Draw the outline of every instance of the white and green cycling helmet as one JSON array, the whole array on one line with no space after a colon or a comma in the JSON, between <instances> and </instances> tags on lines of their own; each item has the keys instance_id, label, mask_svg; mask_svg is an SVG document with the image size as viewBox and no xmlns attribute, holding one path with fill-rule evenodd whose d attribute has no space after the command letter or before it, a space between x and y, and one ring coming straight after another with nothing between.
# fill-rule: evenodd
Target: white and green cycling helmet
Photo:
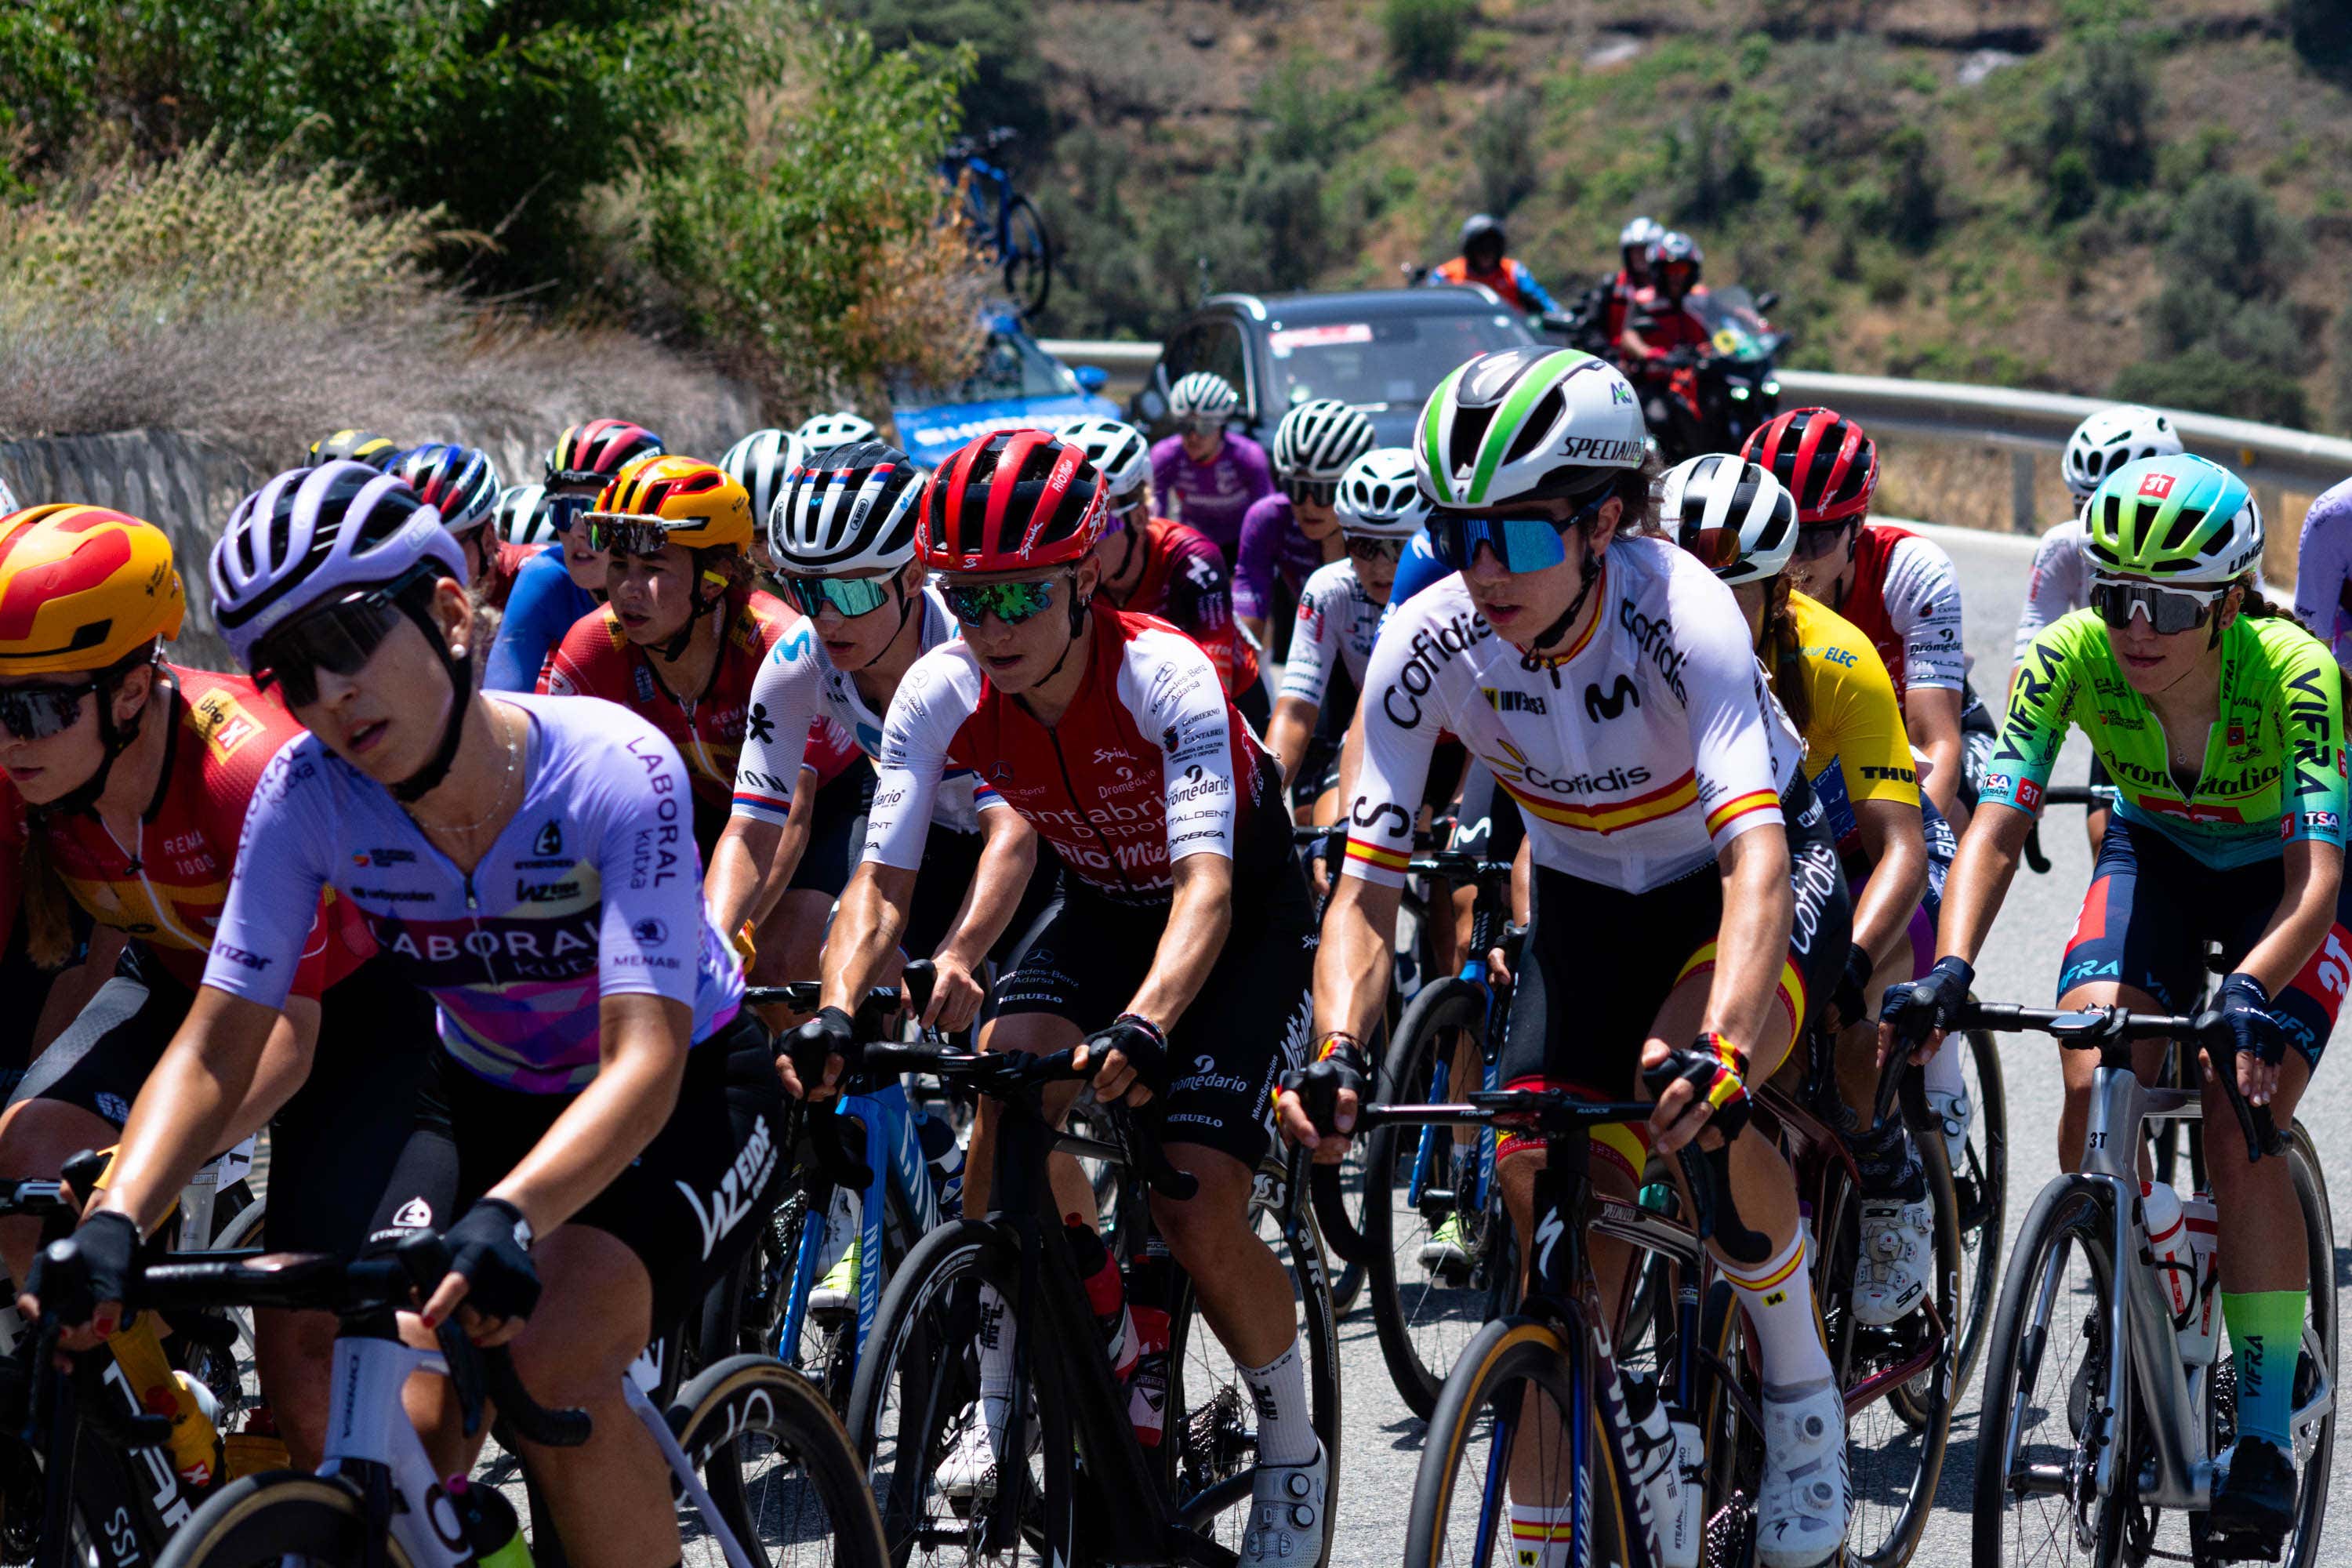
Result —
<instances>
[{"instance_id":1,"label":"white and green cycling helmet","mask_svg":"<svg viewBox=\"0 0 2352 1568\"><path fill-rule=\"evenodd\" d=\"M2263 526L2252 494L2242 479L2219 465L2191 455L2177 454L2131 462L2105 479L2084 507L2085 553L2095 574L2186 587L2221 587L2235 582L2259 566L2263 548Z\"/></svg>"},{"instance_id":2,"label":"white and green cycling helmet","mask_svg":"<svg viewBox=\"0 0 2352 1568\"><path fill-rule=\"evenodd\" d=\"M1438 384L1422 412L1413 449L1421 484L1437 508L1484 509L1522 500L1590 499L1643 463L1647 433L1638 398L1622 373L1603 360L1577 351L1528 346L1486 353L1464 363Z\"/></svg>"},{"instance_id":3,"label":"white and green cycling helmet","mask_svg":"<svg viewBox=\"0 0 2352 1568\"><path fill-rule=\"evenodd\" d=\"M2107 477L2127 464L2143 458L2180 454L2185 448L2170 418L2160 410L2136 405L2123 405L2103 409L2085 418L2070 436L2061 463L2063 480L2075 505L2079 508Z\"/></svg>"},{"instance_id":4,"label":"white and green cycling helmet","mask_svg":"<svg viewBox=\"0 0 2352 1568\"><path fill-rule=\"evenodd\" d=\"M1368 451L1349 464L1339 479L1335 508L1343 534L1374 537L1407 538L1420 531L1429 516L1430 502L1421 488L1412 450L1404 447L1384 447Z\"/></svg>"},{"instance_id":5,"label":"white and green cycling helmet","mask_svg":"<svg viewBox=\"0 0 2352 1568\"><path fill-rule=\"evenodd\" d=\"M1150 477L1150 444L1139 431L1121 421L1097 416L1083 416L1063 423L1055 434L1061 442L1077 447L1103 477L1109 500L1123 501L1141 489Z\"/></svg>"}]
</instances>

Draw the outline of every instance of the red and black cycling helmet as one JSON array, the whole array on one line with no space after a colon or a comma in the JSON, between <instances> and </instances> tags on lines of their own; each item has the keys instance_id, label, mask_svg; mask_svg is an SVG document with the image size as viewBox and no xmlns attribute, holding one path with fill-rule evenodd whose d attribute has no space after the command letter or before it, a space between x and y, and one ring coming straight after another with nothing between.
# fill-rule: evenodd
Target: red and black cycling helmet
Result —
<instances>
[{"instance_id":1,"label":"red and black cycling helmet","mask_svg":"<svg viewBox=\"0 0 2352 1568\"><path fill-rule=\"evenodd\" d=\"M1831 409L1815 406L1786 411L1748 437L1740 456L1767 468L1796 500L1800 526L1841 523L1867 514L1879 471L1874 444L1859 425Z\"/></svg>"},{"instance_id":2,"label":"red and black cycling helmet","mask_svg":"<svg viewBox=\"0 0 2352 1568\"><path fill-rule=\"evenodd\" d=\"M544 481L547 485L567 484L601 486L617 477L621 470L636 458L666 452L662 438L638 425L616 418L602 418L567 427L557 437L546 458Z\"/></svg>"},{"instance_id":3,"label":"red and black cycling helmet","mask_svg":"<svg viewBox=\"0 0 2352 1568\"><path fill-rule=\"evenodd\" d=\"M1106 500L1106 485L1082 447L1034 428L985 433L961 448L933 474L922 500L915 547L918 559L932 570L973 573L1013 572L1083 560L1100 533Z\"/></svg>"}]
</instances>

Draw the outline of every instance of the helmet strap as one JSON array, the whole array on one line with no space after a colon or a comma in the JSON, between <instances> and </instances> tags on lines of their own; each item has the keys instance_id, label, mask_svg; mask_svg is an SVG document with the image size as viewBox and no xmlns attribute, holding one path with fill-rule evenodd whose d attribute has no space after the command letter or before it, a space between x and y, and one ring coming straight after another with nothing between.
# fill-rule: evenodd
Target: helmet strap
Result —
<instances>
[{"instance_id":1,"label":"helmet strap","mask_svg":"<svg viewBox=\"0 0 2352 1568\"><path fill-rule=\"evenodd\" d=\"M695 632L705 616L726 602L727 593L723 587L715 596L705 596L700 590L707 574L702 568L706 552L696 551L691 553L695 585L690 601L690 612L680 630L658 650L667 662L674 663L682 658L690 647Z\"/></svg>"},{"instance_id":2,"label":"helmet strap","mask_svg":"<svg viewBox=\"0 0 2352 1568\"><path fill-rule=\"evenodd\" d=\"M891 637L874 656L857 668L856 674L871 668L889 653L908 626L917 595L907 591L898 574L894 573L890 580L893 590L899 601L899 621Z\"/></svg>"},{"instance_id":3,"label":"helmet strap","mask_svg":"<svg viewBox=\"0 0 2352 1568\"><path fill-rule=\"evenodd\" d=\"M1577 594L1559 617L1540 634L1526 651L1531 660L1537 658L1535 650L1549 647L1564 638L1577 618L1600 579L1601 564L1591 546L1589 531L1580 526L1578 531L1581 551L1580 569L1583 581Z\"/></svg>"},{"instance_id":4,"label":"helmet strap","mask_svg":"<svg viewBox=\"0 0 2352 1568\"><path fill-rule=\"evenodd\" d=\"M473 647L470 638L467 653L461 657L450 654L445 631L434 621L429 609L432 592L444 578L431 578L432 589L404 594L396 602L416 625L437 657L451 684L451 698L439 741L431 758L412 776L388 787L392 795L403 805L414 804L444 782L456 757L462 736L462 726L473 695Z\"/></svg>"},{"instance_id":5,"label":"helmet strap","mask_svg":"<svg viewBox=\"0 0 2352 1568\"><path fill-rule=\"evenodd\" d=\"M37 816L92 815L105 789L117 759L138 739L144 716L144 706L128 721L118 724L113 714L113 700L122 679L142 663L157 664L160 648L152 646L142 658L126 660L97 674L93 695L102 757L89 781L60 798L35 810Z\"/></svg>"},{"instance_id":6,"label":"helmet strap","mask_svg":"<svg viewBox=\"0 0 2352 1568\"><path fill-rule=\"evenodd\" d=\"M1070 655L1083 639L1087 617L1091 603L1091 597L1081 599L1076 590L1076 572L1072 574L1068 615L1069 639L1055 664L1039 683L1042 687L1056 677Z\"/></svg>"}]
</instances>

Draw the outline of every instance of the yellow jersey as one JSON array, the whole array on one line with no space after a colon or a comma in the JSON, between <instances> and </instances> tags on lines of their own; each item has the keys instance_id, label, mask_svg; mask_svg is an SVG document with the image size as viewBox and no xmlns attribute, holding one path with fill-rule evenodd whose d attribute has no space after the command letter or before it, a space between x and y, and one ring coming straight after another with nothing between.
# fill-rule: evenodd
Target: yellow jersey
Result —
<instances>
[{"instance_id":1,"label":"yellow jersey","mask_svg":"<svg viewBox=\"0 0 2352 1568\"><path fill-rule=\"evenodd\" d=\"M1826 606L1802 594L1791 592L1789 605L1799 639L1810 707L1803 769L1823 806L1842 849L1853 849L1858 830L1853 805L1862 801L1892 800L1916 807L1921 803L1916 773L1895 689L1883 662L1859 629Z\"/></svg>"}]
</instances>

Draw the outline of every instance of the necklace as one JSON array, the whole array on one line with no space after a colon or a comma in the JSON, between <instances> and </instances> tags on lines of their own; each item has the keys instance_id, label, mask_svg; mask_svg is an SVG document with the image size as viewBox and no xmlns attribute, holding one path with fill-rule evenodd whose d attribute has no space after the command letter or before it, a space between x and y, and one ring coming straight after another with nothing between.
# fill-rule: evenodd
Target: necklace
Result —
<instances>
[{"instance_id":1,"label":"necklace","mask_svg":"<svg viewBox=\"0 0 2352 1568\"><path fill-rule=\"evenodd\" d=\"M462 825L446 825L429 822L411 809L410 816L427 830L456 836L474 832L488 823L497 815L514 779L520 756L520 734L509 732L506 742L507 759L499 787L488 810L472 822ZM493 710L492 723L498 722Z\"/></svg>"}]
</instances>

